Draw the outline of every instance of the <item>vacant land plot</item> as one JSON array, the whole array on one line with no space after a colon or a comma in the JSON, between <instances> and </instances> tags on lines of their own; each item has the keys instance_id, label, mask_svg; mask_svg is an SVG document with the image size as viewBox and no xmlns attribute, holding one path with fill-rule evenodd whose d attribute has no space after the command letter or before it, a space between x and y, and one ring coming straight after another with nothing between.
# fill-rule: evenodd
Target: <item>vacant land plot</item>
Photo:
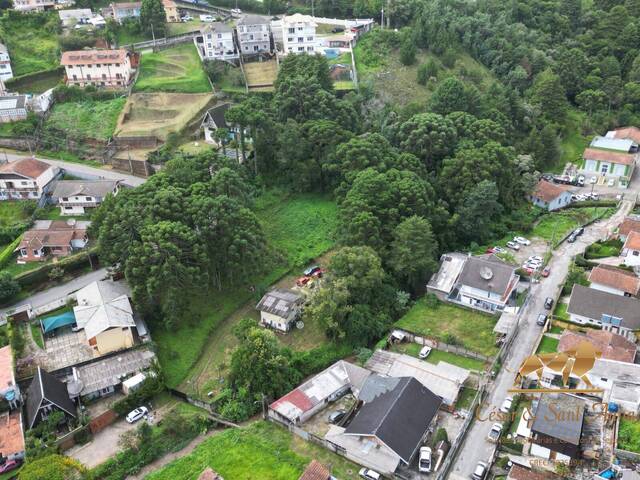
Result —
<instances>
[{"instance_id":1,"label":"vacant land plot","mask_svg":"<svg viewBox=\"0 0 640 480\"><path fill-rule=\"evenodd\" d=\"M151 93L135 93L130 96L120 116L116 129L121 136L140 136L153 135L165 141L170 132L178 132L203 111L212 98L210 94Z\"/></svg>"},{"instance_id":2,"label":"vacant land plot","mask_svg":"<svg viewBox=\"0 0 640 480\"><path fill-rule=\"evenodd\" d=\"M24 201L8 202L0 202L0 226L4 226L11 225L20 221L25 220L31 215L30 211L35 210L35 202L29 201Z\"/></svg>"},{"instance_id":3,"label":"vacant land plot","mask_svg":"<svg viewBox=\"0 0 640 480\"><path fill-rule=\"evenodd\" d=\"M379 99L384 103L404 106L410 103L426 104L439 82L452 75L475 85L482 90L488 87L493 82L493 76L487 69L465 53L457 52L455 65L449 68L444 65L439 57L429 52L419 51L416 57L416 61L413 65L405 66L400 61L399 49L391 48L379 39L378 31L373 31L360 40L354 49L357 70L360 84L370 85ZM417 73L420 65L431 60L438 66L438 72L434 80L430 80L426 85L420 85L417 81Z\"/></svg>"},{"instance_id":4,"label":"vacant land plot","mask_svg":"<svg viewBox=\"0 0 640 480\"><path fill-rule=\"evenodd\" d=\"M454 305L438 302L431 307L423 296L395 325L410 332L439 340L448 344L456 343L470 350L489 356L495 355L498 349L495 345L495 335L492 331L497 319L493 316L487 315Z\"/></svg>"},{"instance_id":5,"label":"vacant land plot","mask_svg":"<svg viewBox=\"0 0 640 480\"><path fill-rule=\"evenodd\" d=\"M559 339L544 335L536 353L554 353L558 351Z\"/></svg>"},{"instance_id":6,"label":"vacant land plot","mask_svg":"<svg viewBox=\"0 0 640 480\"><path fill-rule=\"evenodd\" d=\"M195 45L188 43L155 53L142 54L140 64L140 72L134 88L135 92L164 92L187 93L203 93L211 91L211 87L202 66Z\"/></svg>"},{"instance_id":7,"label":"vacant land plot","mask_svg":"<svg viewBox=\"0 0 640 480\"><path fill-rule=\"evenodd\" d=\"M470 370L483 371L484 369L484 362L452 353L439 350L433 349L426 359L427 362L435 364L439 363L440 361L448 363ZM421 345L412 342L393 345L390 350L417 357L422 347Z\"/></svg>"},{"instance_id":8,"label":"vacant land plot","mask_svg":"<svg viewBox=\"0 0 640 480\"><path fill-rule=\"evenodd\" d=\"M277 259L265 274L257 275L253 282L256 290L252 292L249 285L223 291L209 291L205 297L193 299L193 321L170 331L160 330L153 334L158 346L158 355L169 385L173 387L181 384L182 388L195 393L201 393L212 386L211 382L223 376L226 360L234 345L235 339L232 333L232 327L238 320L253 313L253 307L258 300L256 291L262 291L282 277L292 268L301 266L307 261L320 255L333 246L336 222L336 207L334 202L328 198L317 195L301 195L287 196L281 193L270 192L260 197L256 202L258 216L264 228L269 245L275 250Z\"/></svg>"},{"instance_id":9,"label":"vacant land plot","mask_svg":"<svg viewBox=\"0 0 640 480\"><path fill-rule=\"evenodd\" d=\"M243 65L247 81L247 85L250 89L258 87L266 87L273 86L277 76L277 62L274 60L270 61L247 63Z\"/></svg>"},{"instance_id":10,"label":"vacant land plot","mask_svg":"<svg viewBox=\"0 0 640 480\"><path fill-rule=\"evenodd\" d=\"M108 140L114 133L119 115L127 101L127 98L117 98L112 100L98 101L68 102L56 104L46 122L44 126L64 131L73 136L87 137L99 140Z\"/></svg>"},{"instance_id":11,"label":"vacant land plot","mask_svg":"<svg viewBox=\"0 0 640 480\"><path fill-rule=\"evenodd\" d=\"M297 480L310 461L314 459L332 467L332 475L341 479L357 479L358 466L324 448L299 439L284 429L268 422L259 422L242 429L231 429L209 438L196 448L193 453L175 461L164 468L148 476L146 480L193 480L208 466L225 478L241 480L255 479L268 480Z\"/></svg>"},{"instance_id":12,"label":"vacant land plot","mask_svg":"<svg viewBox=\"0 0 640 480\"><path fill-rule=\"evenodd\" d=\"M57 30L59 19L57 12L37 13L31 13L27 15L19 15L15 12L11 12L0 19L0 36L8 48L11 59L13 73L16 77L36 72L54 69L59 66L59 46Z\"/></svg>"}]
</instances>

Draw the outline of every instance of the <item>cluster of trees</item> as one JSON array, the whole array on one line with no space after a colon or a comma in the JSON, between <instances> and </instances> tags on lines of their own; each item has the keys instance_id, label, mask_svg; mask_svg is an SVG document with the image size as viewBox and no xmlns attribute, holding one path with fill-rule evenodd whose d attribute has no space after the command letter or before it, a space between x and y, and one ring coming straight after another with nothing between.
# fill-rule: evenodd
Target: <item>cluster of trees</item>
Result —
<instances>
[{"instance_id":1,"label":"cluster of trees","mask_svg":"<svg viewBox=\"0 0 640 480\"><path fill-rule=\"evenodd\" d=\"M265 242L261 227L251 209L252 187L238 163L208 152L195 157L177 157L167 163L165 168L140 187L122 192L117 196L107 198L94 217L91 228L98 244L101 259L108 264L115 265L124 273L131 286L135 304L145 312L157 312L169 326L176 320L176 313L187 305L190 297L184 292L194 292L210 286L219 288L244 282L262 265Z\"/></svg>"}]
</instances>

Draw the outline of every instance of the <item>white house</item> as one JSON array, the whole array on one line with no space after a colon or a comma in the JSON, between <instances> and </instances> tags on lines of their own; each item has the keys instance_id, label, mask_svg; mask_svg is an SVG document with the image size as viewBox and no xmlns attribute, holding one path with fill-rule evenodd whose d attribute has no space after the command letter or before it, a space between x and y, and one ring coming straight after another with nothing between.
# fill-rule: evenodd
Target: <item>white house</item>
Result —
<instances>
[{"instance_id":1,"label":"white house","mask_svg":"<svg viewBox=\"0 0 640 480\"><path fill-rule=\"evenodd\" d=\"M61 64L65 67L66 84L83 87L87 86L123 88L127 86L132 78L132 70L129 51L123 49L117 50L95 50L67 51L62 54Z\"/></svg>"},{"instance_id":2,"label":"white house","mask_svg":"<svg viewBox=\"0 0 640 480\"><path fill-rule=\"evenodd\" d=\"M269 20L264 17L256 15L247 15L237 22L236 28L241 54L251 54L267 52L271 51L271 32Z\"/></svg>"},{"instance_id":3,"label":"white house","mask_svg":"<svg viewBox=\"0 0 640 480\"><path fill-rule=\"evenodd\" d=\"M571 203L571 190L569 186L555 184L544 180L540 180L533 191L530 195L530 199L533 204L548 211L552 211L566 206Z\"/></svg>"},{"instance_id":4,"label":"white house","mask_svg":"<svg viewBox=\"0 0 640 480\"><path fill-rule=\"evenodd\" d=\"M637 151L631 151L632 142L623 140L610 139L606 144L616 142L616 146L620 141L629 145L630 150L626 152L619 150L588 147L583 154L584 165L582 172L588 176L600 176L617 181L621 187L626 187L635 167L638 157ZM600 141L594 145L602 146L604 142Z\"/></svg>"},{"instance_id":5,"label":"white house","mask_svg":"<svg viewBox=\"0 0 640 480\"><path fill-rule=\"evenodd\" d=\"M636 231L630 231L626 238L621 254L624 260L624 265L633 267L640 266L640 232Z\"/></svg>"},{"instance_id":6,"label":"white house","mask_svg":"<svg viewBox=\"0 0 640 480\"><path fill-rule=\"evenodd\" d=\"M56 0L13 0L13 6L14 10L22 12L33 11L42 11L54 8L56 4Z\"/></svg>"},{"instance_id":7,"label":"white house","mask_svg":"<svg viewBox=\"0 0 640 480\"><path fill-rule=\"evenodd\" d=\"M7 123L26 119L28 114L27 109L27 97L24 95L11 95L9 96L0 96L0 123Z\"/></svg>"},{"instance_id":8,"label":"white house","mask_svg":"<svg viewBox=\"0 0 640 480\"><path fill-rule=\"evenodd\" d=\"M11 79L13 76L10 60L10 58L7 47L4 44L0 43L0 81L5 81Z\"/></svg>"},{"instance_id":9,"label":"white house","mask_svg":"<svg viewBox=\"0 0 640 480\"><path fill-rule=\"evenodd\" d=\"M93 12L87 8L81 9L73 9L59 10L58 14L62 23L63 27L73 27L77 25L89 24L89 20L93 17Z\"/></svg>"},{"instance_id":10,"label":"white house","mask_svg":"<svg viewBox=\"0 0 640 480\"><path fill-rule=\"evenodd\" d=\"M202 53L204 59L225 60L234 59L238 57L233 35L233 30L229 25L219 22L213 22L202 29L203 38Z\"/></svg>"},{"instance_id":11,"label":"white house","mask_svg":"<svg viewBox=\"0 0 640 480\"><path fill-rule=\"evenodd\" d=\"M25 199L40 199L50 188L54 179L58 173L59 169L39 160L26 158L8 163L0 164L0 201L4 200Z\"/></svg>"},{"instance_id":12,"label":"white house","mask_svg":"<svg viewBox=\"0 0 640 480\"><path fill-rule=\"evenodd\" d=\"M286 289L274 289L264 295L255 308L260 311L260 324L264 326L272 328L282 332L287 332L292 328L293 324L299 317L304 300L302 295L294 291Z\"/></svg>"},{"instance_id":13,"label":"white house","mask_svg":"<svg viewBox=\"0 0 640 480\"><path fill-rule=\"evenodd\" d=\"M297 13L290 16L285 16L280 20L272 22L272 28L274 39L278 46L280 52L284 55L291 53L303 53L314 54L317 46L316 31L317 24L313 17Z\"/></svg>"},{"instance_id":14,"label":"white house","mask_svg":"<svg viewBox=\"0 0 640 480\"><path fill-rule=\"evenodd\" d=\"M119 186L119 182L110 180L64 180L58 182L52 194L52 199L59 205L61 215L82 215L86 213L86 209L94 208L100 205L104 199L109 194L117 195Z\"/></svg>"}]
</instances>

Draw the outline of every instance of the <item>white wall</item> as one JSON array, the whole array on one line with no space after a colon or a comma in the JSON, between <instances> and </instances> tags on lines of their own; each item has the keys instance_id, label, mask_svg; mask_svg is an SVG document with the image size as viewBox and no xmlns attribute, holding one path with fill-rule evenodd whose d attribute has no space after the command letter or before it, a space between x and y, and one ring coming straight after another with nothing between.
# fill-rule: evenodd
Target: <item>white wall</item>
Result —
<instances>
[{"instance_id":1,"label":"white wall","mask_svg":"<svg viewBox=\"0 0 640 480\"><path fill-rule=\"evenodd\" d=\"M636 266L640 265L640 251L631 249L627 249L623 251L624 260L624 264L628 266Z\"/></svg>"},{"instance_id":2,"label":"white wall","mask_svg":"<svg viewBox=\"0 0 640 480\"><path fill-rule=\"evenodd\" d=\"M590 288L610 293L617 295L624 296L624 291L605 285L593 282L590 284Z\"/></svg>"}]
</instances>

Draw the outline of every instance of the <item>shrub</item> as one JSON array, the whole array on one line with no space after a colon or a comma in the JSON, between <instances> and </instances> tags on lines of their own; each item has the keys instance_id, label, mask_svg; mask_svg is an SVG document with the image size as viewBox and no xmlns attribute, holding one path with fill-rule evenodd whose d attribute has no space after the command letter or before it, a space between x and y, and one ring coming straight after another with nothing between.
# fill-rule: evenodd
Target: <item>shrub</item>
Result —
<instances>
[{"instance_id":1,"label":"shrub","mask_svg":"<svg viewBox=\"0 0 640 480\"><path fill-rule=\"evenodd\" d=\"M85 478L85 468L77 461L68 457L57 455L49 455L38 460L31 459L20 471L17 478L20 480L79 480Z\"/></svg>"},{"instance_id":2,"label":"shrub","mask_svg":"<svg viewBox=\"0 0 640 480\"><path fill-rule=\"evenodd\" d=\"M56 266L51 269L48 274L49 279L53 281L56 281L60 279L64 276L64 270L61 268Z\"/></svg>"},{"instance_id":3,"label":"shrub","mask_svg":"<svg viewBox=\"0 0 640 480\"><path fill-rule=\"evenodd\" d=\"M7 272L0 272L0 303L7 301L16 295L20 290L20 286L18 282L13 279L11 275ZM2 266L2 262L0 260L0 267Z\"/></svg>"},{"instance_id":4,"label":"shrub","mask_svg":"<svg viewBox=\"0 0 640 480\"><path fill-rule=\"evenodd\" d=\"M409 66L414 64L416 60L416 48L415 43L411 37L412 36L407 35L401 46L400 51L400 60L403 65Z\"/></svg>"},{"instance_id":5,"label":"shrub","mask_svg":"<svg viewBox=\"0 0 640 480\"><path fill-rule=\"evenodd\" d=\"M447 431L443 428L441 427L437 429L433 442L434 446L438 444L439 442L443 441L448 442L448 436Z\"/></svg>"},{"instance_id":6,"label":"shrub","mask_svg":"<svg viewBox=\"0 0 640 480\"><path fill-rule=\"evenodd\" d=\"M372 355L373 353L372 349L364 348L365 347L358 349L356 356L359 364L364 365Z\"/></svg>"},{"instance_id":7,"label":"shrub","mask_svg":"<svg viewBox=\"0 0 640 480\"><path fill-rule=\"evenodd\" d=\"M131 393L123 399L115 402L112 408L118 415L123 416L129 413L130 411L144 403L164 389L164 383L162 378L157 372L144 380L142 384L138 389Z\"/></svg>"},{"instance_id":8,"label":"shrub","mask_svg":"<svg viewBox=\"0 0 640 480\"><path fill-rule=\"evenodd\" d=\"M10 320L8 324L8 331L10 344L13 352L14 358L20 358L24 352L24 348L26 344L23 330L18 322L14 320Z\"/></svg>"},{"instance_id":9,"label":"shrub","mask_svg":"<svg viewBox=\"0 0 640 480\"><path fill-rule=\"evenodd\" d=\"M442 56L441 60L444 66L448 68L453 68L455 64L457 57L457 56L456 52L452 49L447 49Z\"/></svg>"}]
</instances>

